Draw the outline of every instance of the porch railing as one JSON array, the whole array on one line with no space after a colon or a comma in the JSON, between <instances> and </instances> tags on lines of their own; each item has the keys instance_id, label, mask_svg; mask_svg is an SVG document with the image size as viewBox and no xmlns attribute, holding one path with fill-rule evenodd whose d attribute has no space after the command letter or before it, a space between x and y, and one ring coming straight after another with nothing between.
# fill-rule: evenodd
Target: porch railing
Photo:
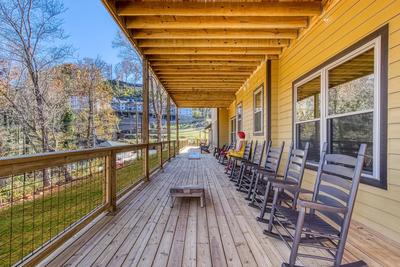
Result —
<instances>
[{"instance_id":1,"label":"porch railing","mask_svg":"<svg viewBox=\"0 0 400 267\"><path fill-rule=\"evenodd\" d=\"M154 172L160 168L176 154L176 141L150 144L128 145L105 148L49 153L0 159L0 266L9 266L19 263L28 262L33 265L41 260L71 237L100 214L106 211L115 211L117 206L117 200L147 178L144 171L148 168ZM148 159L143 158L147 155L146 150L155 151L148 154ZM149 166L145 166L146 161Z\"/></svg>"}]
</instances>

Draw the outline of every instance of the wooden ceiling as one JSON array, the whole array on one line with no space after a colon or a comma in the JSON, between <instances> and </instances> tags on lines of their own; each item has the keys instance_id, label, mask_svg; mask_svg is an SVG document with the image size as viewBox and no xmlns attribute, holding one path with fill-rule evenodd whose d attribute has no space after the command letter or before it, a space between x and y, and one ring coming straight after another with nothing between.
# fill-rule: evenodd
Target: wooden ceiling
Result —
<instances>
[{"instance_id":1,"label":"wooden ceiling","mask_svg":"<svg viewBox=\"0 0 400 267\"><path fill-rule=\"evenodd\" d=\"M314 0L304 1L298 0L238 1L166 1L144 0L140 1L114 0L102 0L104 4L141 55L149 61L151 68L178 107L227 107L235 98L235 93L258 67L264 61L268 58L275 58L279 56L284 48L290 45L290 41L298 36L300 30L308 27L310 18L320 14L325 0Z\"/></svg>"}]
</instances>

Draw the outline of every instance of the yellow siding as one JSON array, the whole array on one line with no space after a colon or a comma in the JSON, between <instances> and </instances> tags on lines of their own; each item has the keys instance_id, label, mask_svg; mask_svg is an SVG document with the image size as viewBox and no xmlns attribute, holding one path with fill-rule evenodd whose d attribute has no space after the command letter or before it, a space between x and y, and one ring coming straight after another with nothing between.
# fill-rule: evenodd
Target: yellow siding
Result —
<instances>
[{"instance_id":1,"label":"yellow siding","mask_svg":"<svg viewBox=\"0 0 400 267\"><path fill-rule=\"evenodd\" d=\"M243 129L246 134L246 140L264 140L266 136L265 129L265 120L267 115L266 98L266 87L267 83L266 78L267 78L266 65L265 61L253 74L249 79L236 94L236 101L233 102L228 109L229 113L229 118L235 117L236 113L236 108L237 104L242 103L243 107ZM264 85L264 127L263 125L264 132L262 136L257 135L256 137L253 133L253 92L258 89L260 85Z\"/></svg>"},{"instance_id":2,"label":"yellow siding","mask_svg":"<svg viewBox=\"0 0 400 267\"><path fill-rule=\"evenodd\" d=\"M292 140L292 82L338 53L384 25L389 23L389 36L388 127L388 190L385 190L362 184L360 188L353 218L380 233L400 243L400 116L400 0L340 0L329 8L320 18L313 20L311 28L301 34L300 38L292 43L290 47L286 49L280 59L272 61L271 98L272 102L271 111L271 138L274 143L286 141L286 150ZM264 137L253 137L253 91L262 83L266 84L266 64L264 63L250 78L236 96L236 101L232 102L228 110L229 118L235 116L236 104L242 101L244 116L244 129L249 139L260 139ZM316 175L314 171L306 170L304 186L312 188ZM283 155L282 166L286 160L287 155Z\"/></svg>"},{"instance_id":3,"label":"yellow siding","mask_svg":"<svg viewBox=\"0 0 400 267\"><path fill-rule=\"evenodd\" d=\"M229 129L229 125L228 112L226 108L220 108L218 111L218 115L219 133L219 145L221 146L229 142L229 132L226 130Z\"/></svg>"},{"instance_id":4,"label":"yellow siding","mask_svg":"<svg viewBox=\"0 0 400 267\"><path fill-rule=\"evenodd\" d=\"M314 25L286 50L279 61L278 102L277 106L278 119L277 140L291 142L292 134L292 82L304 74L367 35L389 22L389 89L388 128L388 191L365 185L361 185L354 213L354 219L359 221L392 239L400 241L400 134L400 1L392 0L341 0L321 17L325 19L316 21ZM306 186L312 186L315 178L315 172L306 171Z\"/></svg>"}]
</instances>

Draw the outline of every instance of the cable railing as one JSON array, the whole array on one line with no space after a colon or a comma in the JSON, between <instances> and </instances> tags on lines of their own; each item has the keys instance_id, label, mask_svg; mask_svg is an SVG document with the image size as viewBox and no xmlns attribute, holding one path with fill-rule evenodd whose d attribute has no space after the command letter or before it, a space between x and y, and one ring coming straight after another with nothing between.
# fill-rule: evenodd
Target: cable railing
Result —
<instances>
[{"instance_id":1,"label":"cable railing","mask_svg":"<svg viewBox=\"0 0 400 267\"><path fill-rule=\"evenodd\" d=\"M175 150L169 150L169 144L176 146L175 141L150 144L129 145L73 151L57 152L0 159L0 266L10 266L21 263L36 264L52 251L64 243L86 225L103 212L116 210L117 200L146 179L146 167L153 172L162 167L165 162L176 155ZM146 150L158 152L148 154L149 159L145 160ZM166 154L162 147L167 147Z\"/></svg>"}]
</instances>

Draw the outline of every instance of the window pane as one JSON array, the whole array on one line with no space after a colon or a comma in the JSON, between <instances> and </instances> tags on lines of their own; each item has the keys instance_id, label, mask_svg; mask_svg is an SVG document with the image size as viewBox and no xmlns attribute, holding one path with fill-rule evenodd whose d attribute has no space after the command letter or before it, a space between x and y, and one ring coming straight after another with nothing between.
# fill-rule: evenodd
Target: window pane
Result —
<instances>
[{"instance_id":1,"label":"window pane","mask_svg":"<svg viewBox=\"0 0 400 267\"><path fill-rule=\"evenodd\" d=\"M259 92L255 94L254 99L255 97L254 101L255 110L256 109L262 108L262 91L259 91Z\"/></svg>"},{"instance_id":2,"label":"window pane","mask_svg":"<svg viewBox=\"0 0 400 267\"><path fill-rule=\"evenodd\" d=\"M342 114L346 113L373 109L374 105L374 49L370 49L356 57L338 66L333 69L329 70L329 86L328 95L329 99L328 108L329 115Z\"/></svg>"},{"instance_id":3,"label":"window pane","mask_svg":"<svg viewBox=\"0 0 400 267\"><path fill-rule=\"evenodd\" d=\"M298 87L297 88L297 98L296 109L297 121L305 121L315 119L320 117L320 75L312 80Z\"/></svg>"},{"instance_id":4,"label":"window pane","mask_svg":"<svg viewBox=\"0 0 400 267\"><path fill-rule=\"evenodd\" d=\"M261 111L254 113L254 132L261 132L262 130L262 125L261 127L262 121L262 113Z\"/></svg>"},{"instance_id":5,"label":"window pane","mask_svg":"<svg viewBox=\"0 0 400 267\"><path fill-rule=\"evenodd\" d=\"M241 104L237 106L237 122L238 126L237 127L238 129L236 130L241 131L242 131L242 106Z\"/></svg>"},{"instance_id":6,"label":"window pane","mask_svg":"<svg viewBox=\"0 0 400 267\"><path fill-rule=\"evenodd\" d=\"M297 148L304 149L307 142L309 142L308 161L314 162L318 162L320 157L320 121L313 121L311 122L301 123L297 124L296 128L297 134Z\"/></svg>"},{"instance_id":7,"label":"window pane","mask_svg":"<svg viewBox=\"0 0 400 267\"><path fill-rule=\"evenodd\" d=\"M342 117L330 119L331 142L330 146L332 153L338 153L353 156L357 156L360 144L364 143L367 144L367 151L365 159L364 170L372 173L373 169L373 112L366 113Z\"/></svg>"}]
</instances>

